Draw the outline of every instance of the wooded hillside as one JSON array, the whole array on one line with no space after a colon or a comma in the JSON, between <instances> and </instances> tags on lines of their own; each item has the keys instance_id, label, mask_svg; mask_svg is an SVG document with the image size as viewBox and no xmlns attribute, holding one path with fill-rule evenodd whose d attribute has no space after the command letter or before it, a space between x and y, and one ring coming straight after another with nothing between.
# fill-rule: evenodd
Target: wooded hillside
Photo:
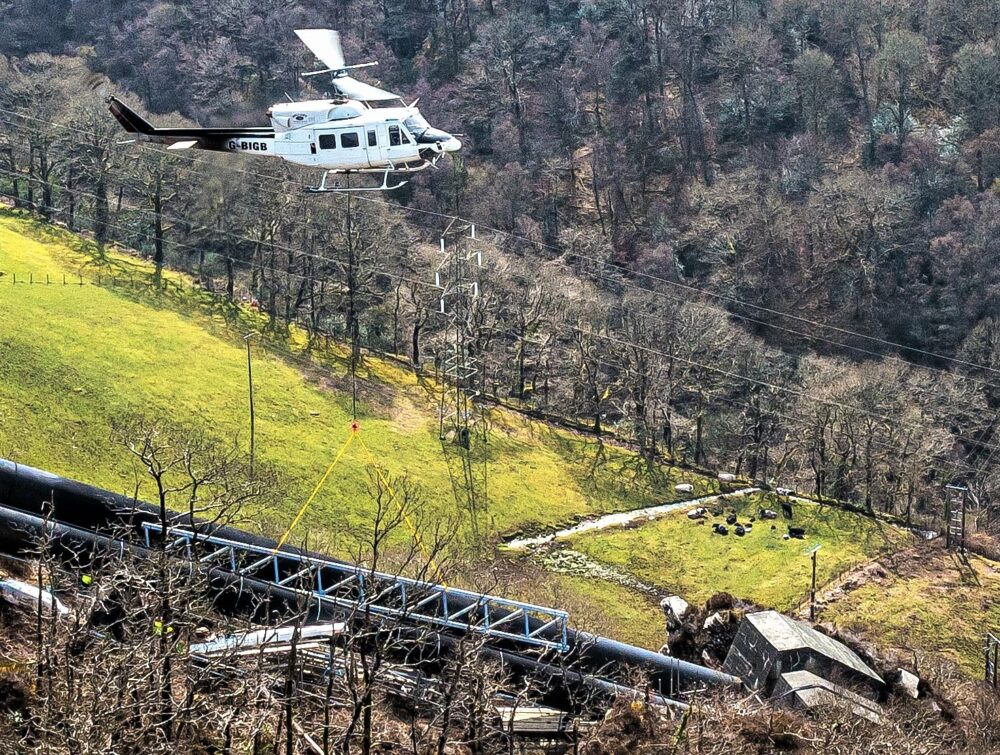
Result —
<instances>
[{"instance_id":1,"label":"wooded hillside","mask_svg":"<svg viewBox=\"0 0 1000 755\"><path fill-rule=\"evenodd\" d=\"M0 2L0 191L37 215L141 250L156 262L192 271L207 286L234 299L257 300L277 330L299 322L316 338L338 337L374 351L404 354L427 370L444 353L434 278L437 238L455 213L478 223L485 266L467 332L481 369L482 395L631 439L649 460L658 455L715 466L899 514L939 511L941 481L973 477L985 501L998 484L992 475L1000 350L997 294L1000 151L1000 6L993 0L902 2L864 0L533 2L261 2L210 0L182 2ZM380 83L415 100L433 124L464 135L461 157L385 198L307 197L300 190L316 177L283 165L241 157L167 153L146 145L128 145L102 99L113 91L165 123L262 124L266 106L285 97L320 97L298 76L315 63L291 32L307 25L340 29L349 61L379 60Z\"/></svg>"}]
</instances>

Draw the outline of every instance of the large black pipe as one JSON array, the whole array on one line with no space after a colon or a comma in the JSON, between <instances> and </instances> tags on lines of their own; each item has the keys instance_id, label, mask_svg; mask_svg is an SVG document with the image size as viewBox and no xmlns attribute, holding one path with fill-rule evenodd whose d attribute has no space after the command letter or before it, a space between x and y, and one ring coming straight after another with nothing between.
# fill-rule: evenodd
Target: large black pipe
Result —
<instances>
[{"instance_id":1,"label":"large black pipe","mask_svg":"<svg viewBox=\"0 0 1000 755\"><path fill-rule=\"evenodd\" d=\"M159 521L159 510L150 504L27 466L0 459L0 504L38 516L51 509L50 517L64 525L107 533L123 526L135 528L137 532L142 522ZM646 668L650 673L650 683L656 689L671 693L681 686L704 685L733 685L742 683L738 678L682 660L581 631L571 630L568 635L569 644L581 662L594 669L604 669L621 663ZM229 527L213 527L213 534L238 542L266 548L276 548L276 541ZM318 558L332 560L329 556L283 545L282 551L305 554ZM172 524L189 525L191 519L184 514L171 513ZM461 607L456 595L451 604ZM555 640L554 629L546 637ZM499 643L503 650L515 648Z\"/></svg>"},{"instance_id":2,"label":"large black pipe","mask_svg":"<svg viewBox=\"0 0 1000 755\"><path fill-rule=\"evenodd\" d=\"M160 522L159 508L141 500L92 486L25 465L0 458L0 504L38 515L48 514L52 519L81 529L107 532L115 528L129 527L138 533L143 522ZM214 534L237 542L273 549L277 542L232 527L220 526L207 528ZM188 515L170 511L168 515L171 524L177 526L189 526L193 523ZM300 549L284 545L281 550L293 553L306 553ZM340 563L347 563L319 554L313 555Z\"/></svg>"},{"instance_id":3,"label":"large black pipe","mask_svg":"<svg viewBox=\"0 0 1000 755\"><path fill-rule=\"evenodd\" d=\"M43 541L52 553L82 567L112 556L125 554L139 558L153 558L157 554L151 549L0 505L0 552L29 555ZM481 656L500 665L517 676L531 674L536 681L545 681L547 688L542 697L545 702L564 708L574 700L571 687L586 688L611 696L632 696L640 693L636 690L596 676L542 662L515 652L486 647L479 650ZM297 614L302 610L303 596L289 589L258 579L237 575L219 567L208 569L209 584L214 588L217 609L237 613L261 613L263 619L275 608ZM407 654L421 664L429 658L438 660L459 649L460 640L444 633L426 631L404 626L392 628L395 637L414 646L414 653ZM349 619L346 613L324 603L314 615L317 621ZM685 704L653 693L650 698L654 703L685 709Z\"/></svg>"}]
</instances>

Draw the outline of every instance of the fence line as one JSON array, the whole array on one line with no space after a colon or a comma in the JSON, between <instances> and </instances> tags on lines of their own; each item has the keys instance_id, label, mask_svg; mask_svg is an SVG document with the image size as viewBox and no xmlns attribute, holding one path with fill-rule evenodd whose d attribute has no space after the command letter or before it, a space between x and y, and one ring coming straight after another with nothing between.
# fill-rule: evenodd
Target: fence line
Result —
<instances>
[{"instance_id":1,"label":"fence line","mask_svg":"<svg viewBox=\"0 0 1000 755\"><path fill-rule=\"evenodd\" d=\"M0 285L19 286L23 285L60 286L69 286L82 287L87 286L137 288L157 289L151 276L133 276L109 274L84 275L79 273L46 273L10 271L0 271ZM216 296L221 297L221 293L214 288L207 287L197 282L188 282L179 278L170 280L169 284L183 290L196 290ZM234 299L243 302L253 301L253 293L244 286L236 286L234 290ZM161 289L165 283L160 283Z\"/></svg>"},{"instance_id":2,"label":"fence line","mask_svg":"<svg viewBox=\"0 0 1000 755\"><path fill-rule=\"evenodd\" d=\"M86 282L81 274L67 276L66 272L58 274L54 277L48 273L36 275L33 271L26 274L15 272L8 273L0 273L0 275L9 275L11 280L12 285L24 284L31 285L66 285L83 286L92 282L88 279Z\"/></svg>"}]
</instances>

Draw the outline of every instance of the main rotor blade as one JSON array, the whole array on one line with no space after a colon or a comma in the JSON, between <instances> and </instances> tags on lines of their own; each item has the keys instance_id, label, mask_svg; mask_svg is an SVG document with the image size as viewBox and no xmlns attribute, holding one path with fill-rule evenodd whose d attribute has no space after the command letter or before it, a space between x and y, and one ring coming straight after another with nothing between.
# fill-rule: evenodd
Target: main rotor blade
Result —
<instances>
[{"instance_id":1,"label":"main rotor blade","mask_svg":"<svg viewBox=\"0 0 1000 755\"><path fill-rule=\"evenodd\" d=\"M399 95L375 87L357 80L349 76L341 76L333 79L332 84L337 88L339 92L349 98L364 101L389 100L398 99Z\"/></svg>"},{"instance_id":2,"label":"main rotor blade","mask_svg":"<svg viewBox=\"0 0 1000 755\"><path fill-rule=\"evenodd\" d=\"M336 71L346 68L338 32L330 29L299 29L294 32L312 53L331 70Z\"/></svg>"}]
</instances>

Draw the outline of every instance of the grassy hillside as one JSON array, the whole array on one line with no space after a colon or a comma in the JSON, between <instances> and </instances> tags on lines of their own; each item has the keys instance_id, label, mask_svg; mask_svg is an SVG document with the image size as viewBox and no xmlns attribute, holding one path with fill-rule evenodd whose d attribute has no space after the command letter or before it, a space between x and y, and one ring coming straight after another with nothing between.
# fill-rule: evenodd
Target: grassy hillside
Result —
<instances>
[{"instance_id":1,"label":"grassy hillside","mask_svg":"<svg viewBox=\"0 0 1000 755\"><path fill-rule=\"evenodd\" d=\"M127 255L110 253L101 261L88 244L74 237L8 214L0 216L0 385L0 455L118 490L132 490L135 478L126 453L108 442L111 420L138 412L172 423L197 427L222 440L238 435L245 446L248 441L246 356L241 335L263 323L172 276L163 294L146 286L152 269ZM646 505L675 497L667 476L659 485L625 472L634 456L614 449L594 481L587 474L596 447L590 440L499 410L490 414L490 531L498 532L556 524L586 514ZM275 353L290 348L304 358L294 333L289 341L254 347L257 454L281 472L287 489L287 507L260 513L262 528L272 531L286 523L346 438L351 420L349 381L337 351L319 351L310 356L326 366L321 371ZM407 474L443 513L454 501L431 398L408 369L369 357L363 371L359 417L365 442L392 474ZM324 527L334 521L365 522L366 455L356 446L344 458L306 519L306 526ZM61 285L64 272L72 280L79 272L105 285ZM708 490L711 483L696 478L699 489ZM38 283L48 274L53 285ZM25 283L33 272L35 285Z\"/></svg>"},{"instance_id":2,"label":"grassy hillside","mask_svg":"<svg viewBox=\"0 0 1000 755\"><path fill-rule=\"evenodd\" d=\"M128 255L112 251L99 258L91 243L9 212L0 212L0 455L118 491L132 492L141 475L124 449L110 440L112 422L138 412L167 424L197 429L222 442L235 437L244 448L248 443L246 354L242 335L265 327L259 315L227 304L171 273L162 292L150 286L151 266ZM716 489L713 480L667 468L655 483L634 473L635 455L611 448L606 462L591 476L596 445L588 439L502 410L490 414L489 512L478 528L490 540L502 533L569 522L591 513L634 508L677 498L672 482L694 482L697 495ZM306 353L301 333L286 337L266 334L253 341L257 458L278 470L282 483L279 503L252 512L248 526L273 535L281 533L347 437L351 420L350 387L342 352L325 348ZM388 361L367 357L362 374L359 413L365 443L392 475L406 475L421 487L427 503L439 516L462 517L459 526L468 529L467 516L456 510L447 463L437 432L435 405L427 385L421 385L411 371ZM346 546L338 534L348 527L364 528L372 505L365 493L370 461L357 443L348 451L291 539L338 553ZM517 588L526 598L557 597L529 579ZM71 283L78 274L101 285L62 285L63 274ZM139 496L152 494L151 484L143 480Z\"/></svg>"},{"instance_id":3,"label":"grassy hillside","mask_svg":"<svg viewBox=\"0 0 1000 755\"><path fill-rule=\"evenodd\" d=\"M911 535L902 529L834 507L796 502L792 524L806 529L806 539L785 539L787 520L755 521L753 530L744 537L720 536L712 533L711 522L724 520L724 516L708 518L704 524L688 519L683 511L634 528L591 533L569 541L570 546L597 561L634 576L644 582L677 593L691 602L702 602L720 589L756 603L790 611L808 597L812 566L807 551L816 545L821 545L817 565L817 581L822 586L852 567L911 542ZM748 496L732 496L725 503L725 512L735 509L743 523L762 506L780 510L777 500L767 493Z\"/></svg>"},{"instance_id":4,"label":"grassy hillside","mask_svg":"<svg viewBox=\"0 0 1000 755\"><path fill-rule=\"evenodd\" d=\"M981 678L983 673L983 642L986 632L1000 632L1000 564L974 555L965 560L936 543L922 546L881 562L885 570L855 585L849 585L822 609L819 619L859 633L878 644L924 653L936 653L948 657L974 678Z\"/></svg>"}]
</instances>

